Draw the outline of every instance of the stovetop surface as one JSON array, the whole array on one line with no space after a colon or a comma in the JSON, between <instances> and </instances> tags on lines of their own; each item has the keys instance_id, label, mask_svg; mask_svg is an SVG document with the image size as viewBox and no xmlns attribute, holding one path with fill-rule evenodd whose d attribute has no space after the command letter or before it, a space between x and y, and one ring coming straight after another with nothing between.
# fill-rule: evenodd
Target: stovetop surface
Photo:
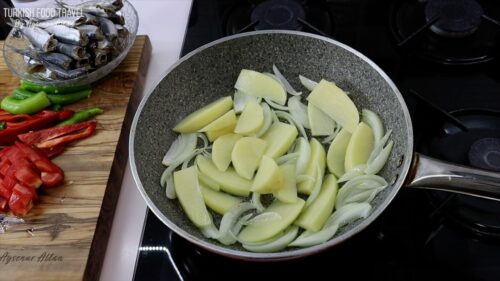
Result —
<instances>
[{"instance_id":1,"label":"stovetop surface","mask_svg":"<svg viewBox=\"0 0 500 281\"><path fill-rule=\"evenodd\" d=\"M460 195L403 188L383 214L369 227L346 242L320 254L294 261L265 263L242 262L215 255L193 245L173 233L150 212L147 217L134 280L240 280L280 278L347 278L380 280L500 280L500 203ZM452 31L454 38L437 34L432 29L448 27L442 18L426 19L426 5L431 2L448 0L327 0L321 1L289 0L304 6L304 22L298 22L303 31L326 35L353 47L370 58L388 74L402 92L411 114L415 132L415 150L443 160L470 166L468 155L470 144L481 138L500 138L500 52L500 26L488 19L500 19L500 0L477 0L486 15L472 35L463 36L456 32L461 26ZM234 1L228 0L194 0L182 53L184 55L200 46L227 35L262 28L262 24L252 21L260 15L252 15L252 9L265 1L257 0ZM441 112L450 113L469 129L463 132Z\"/></svg>"}]
</instances>

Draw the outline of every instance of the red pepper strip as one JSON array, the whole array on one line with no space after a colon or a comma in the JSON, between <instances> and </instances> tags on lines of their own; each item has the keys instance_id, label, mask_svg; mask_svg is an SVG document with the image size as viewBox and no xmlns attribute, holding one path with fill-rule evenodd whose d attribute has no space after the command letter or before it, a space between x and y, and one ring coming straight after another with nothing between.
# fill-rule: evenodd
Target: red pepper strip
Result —
<instances>
[{"instance_id":1,"label":"red pepper strip","mask_svg":"<svg viewBox=\"0 0 500 281\"><path fill-rule=\"evenodd\" d=\"M74 115L75 112L72 110L62 110L58 112L59 114L59 119L62 121L66 120L70 118Z\"/></svg>"},{"instance_id":2,"label":"red pepper strip","mask_svg":"<svg viewBox=\"0 0 500 281\"><path fill-rule=\"evenodd\" d=\"M6 122L8 126L10 124L15 126L18 123L24 122L24 121L33 119L30 115L24 114L19 114L17 115L11 114L7 115L1 115L0 118L0 122Z\"/></svg>"},{"instance_id":3,"label":"red pepper strip","mask_svg":"<svg viewBox=\"0 0 500 281\"><path fill-rule=\"evenodd\" d=\"M64 174L61 168L60 168L49 160L45 154L39 149L23 143L16 140L15 144L22 152L26 158L28 158L41 172L41 179L43 183L46 187L50 187L55 186L61 183L64 179Z\"/></svg>"},{"instance_id":4,"label":"red pepper strip","mask_svg":"<svg viewBox=\"0 0 500 281\"><path fill-rule=\"evenodd\" d=\"M73 141L85 138L91 135L95 132L96 126L96 122L85 122L70 125L60 126L50 128L32 132L29 132L18 136L19 139L25 143L37 146L39 148L51 148L62 145L65 145Z\"/></svg>"},{"instance_id":5,"label":"red pepper strip","mask_svg":"<svg viewBox=\"0 0 500 281\"><path fill-rule=\"evenodd\" d=\"M0 179L0 198L9 199L12 193L12 191L11 189L7 189L4 184L3 180Z\"/></svg>"},{"instance_id":6,"label":"red pepper strip","mask_svg":"<svg viewBox=\"0 0 500 281\"><path fill-rule=\"evenodd\" d=\"M66 147L64 146L66 145L56 145L55 147L47 148L41 148L41 149L48 158L50 159L63 153ZM1 173L1 163L0 165L0 175Z\"/></svg>"},{"instance_id":7,"label":"red pepper strip","mask_svg":"<svg viewBox=\"0 0 500 281\"><path fill-rule=\"evenodd\" d=\"M8 200L4 198L0 197L0 211L4 212L7 211Z\"/></svg>"},{"instance_id":8,"label":"red pepper strip","mask_svg":"<svg viewBox=\"0 0 500 281\"><path fill-rule=\"evenodd\" d=\"M29 210L33 207L33 203L36 199L36 190L24 186L20 184L16 184L13 189L13 191L8 203L11 210L13 214L23 216L27 214Z\"/></svg>"},{"instance_id":9,"label":"red pepper strip","mask_svg":"<svg viewBox=\"0 0 500 281\"><path fill-rule=\"evenodd\" d=\"M59 114L54 111L49 111L45 110L38 113L29 117L32 118L19 123L15 123L15 125L7 123L7 128L0 131L0 145L8 145L13 143L16 139L17 135L24 133L29 131L42 129L51 126L59 121Z\"/></svg>"}]
</instances>

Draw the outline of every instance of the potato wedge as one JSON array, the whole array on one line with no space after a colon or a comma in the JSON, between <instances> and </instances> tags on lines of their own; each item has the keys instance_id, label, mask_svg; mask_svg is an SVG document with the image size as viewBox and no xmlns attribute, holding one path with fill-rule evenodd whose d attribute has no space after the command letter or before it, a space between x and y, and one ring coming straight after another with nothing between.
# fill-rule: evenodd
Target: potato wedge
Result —
<instances>
[{"instance_id":1,"label":"potato wedge","mask_svg":"<svg viewBox=\"0 0 500 281\"><path fill-rule=\"evenodd\" d=\"M346 150L344 167L346 172L359 165L366 163L373 149L374 145L374 138L372 129L365 123L361 122L353 133Z\"/></svg>"},{"instance_id":2,"label":"potato wedge","mask_svg":"<svg viewBox=\"0 0 500 281\"><path fill-rule=\"evenodd\" d=\"M221 171L225 171L229 166L231 162L232 153L234 146L238 140L242 138L242 135L234 134L230 133L222 136L216 139L213 144L212 151L212 160L216 167Z\"/></svg>"},{"instance_id":3,"label":"potato wedge","mask_svg":"<svg viewBox=\"0 0 500 281\"><path fill-rule=\"evenodd\" d=\"M345 157L348 145L351 138L351 133L344 129L342 129L335 138L330 145L327 154L327 165L330 172L340 178L345 172Z\"/></svg>"},{"instance_id":4,"label":"potato wedge","mask_svg":"<svg viewBox=\"0 0 500 281\"><path fill-rule=\"evenodd\" d=\"M308 103L308 117L312 136L326 136L330 135L334 132L336 125L335 121L329 116L317 107L312 104L313 103Z\"/></svg>"},{"instance_id":5,"label":"potato wedge","mask_svg":"<svg viewBox=\"0 0 500 281\"><path fill-rule=\"evenodd\" d=\"M236 142L232 151L231 158L232 163L237 173L242 177L251 181L267 146L267 142L258 138L252 137L243 137Z\"/></svg>"},{"instance_id":6,"label":"potato wedge","mask_svg":"<svg viewBox=\"0 0 500 281\"><path fill-rule=\"evenodd\" d=\"M228 211L239 204L242 200L241 198L233 196L223 192L219 192L212 189L208 187L206 187L201 183L200 186L204 201L207 206L218 214L223 215Z\"/></svg>"},{"instance_id":7,"label":"potato wedge","mask_svg":"<svg viewBox=\"0 0 500 281\"><path fill-rule=\"evenodd\" d=\"M280 217L280 219L267 221L257 224L248 225L241 231L238 237L241 240L245 242L259 242L270 238L278 234L284 230L290 225L291 225L300 213L306 202L300 198L296 202L291 204L282 202L276 199L264 212L276 212Z\"/></svg>"},{"instance_id":8,"label":"potato wedge","mask_svg":"<svg viewBox=\"0 0 500 281\"><path fill-rule=\"evenodd\" d=\"M199 185L196 167L192 166L193 167L174 172L173 176L174 178L174 184L176 193L182 207L189 219L198 227L206 227L212 224L212 219L206 207Z\"/></svg>"},{"instance_id":9,"label":"potato wedge","mask_svg":"<svg viewBox=\"0 0 500 281\"><path fill-rule=\"evenodd\" d=\"M255 101L251 100L246 104L242 113L239 118L234 131L236 133L247 136L252 135L259 131L262 126L263 126L264 122L263 108Z\"/></svg>"},{"instance_id":10,"label":"potato wedge","mask_svg":"<svg viewBox=\"0 0 500 281\"><path fill-rule=\"evenodd\" d=\"M317 107L339 124L349 132L353 133L359 122L359 113L353 101L345 94L343 90L338 87L334 84L323 79L314 89L310 94L307 99L312 104Z\"/></svg>"},{"instance_id":11,"label":"potato wedge","mask_svg":"<svg viewBox=\"0 0 500 281\"><path fill-rule=\"evenodd\" d=\"M273 192L273 194L276 198L282 202L287 203L295 203L298 198L297 194L296 177L296 169L294 164L284 164L280 166L284 179L282 188Z\"/></svg>"},{"instance_id":12,"label":"potato wedge","mask_svg":"<svg viewBox=\"0 0 500 281\"><path fill-rule=\"evenodd\" d=\"M321 190L318 196L309 206L305 207L298 218L295 222L295 224L307 230L315 232L319 231L323 226L326 221L331 214L333 210L335 203L337 193L338 189L338 185L337 180L334 175L330 174L326 176L321 188Z\"/></svg>"},{"instance_id":13,"label":"potato wedge","mask_svg":"<svg viewBox=\"0 0 500 281\"><path fill-rule=\"evenodd\" d=\"M198 131L200 132L215 131L224 129L228 127L233 126L236 124L237 120L234 110L231 110L226 113L212 122L201 129Z\"/></svg>"},{"instance_id":14,"label":"potato wedge","mask_svg":"<svg viewBox=\"0 0 500 281\"><path fill-rule=\"evenodd\" d=\"M208 177L220 185L220 189L228 193L239 196L248 196L250 193L250 189L252 182L243 178L238 175L232 167L230 167L224 172L219 171L213 163L211 159L204 157L206 156L199 155L196 159L196 163L199 170Z\"/></svg>"},{"instance_id":15,"label":"potato wedge","mask_svg":"<svg viewBox=\"0 0 500 281\"><path fill-rule=\"evenodd\" d=\"M257 97L268 98L282 105L286 104L287 97L285 89L283 88L281 84L272 78L265 75L259 72L243 69L240 73L235 85L236 89L245 93L245 94Z\"/></svg>"},{"instance_id":16,"label":"potato wedge","mask_svg":"<svg viewBox=\"0 0 500 281\"><path fill-rule=\"evenodd\" d=\"M174 131L181 133L189 133L196 132L212 122L230 110L233 104L231 96L227 96L219 99L190 114L186 117L173 128Z\"/></svg>"},{"instance_id":17,"label":"potato wedge","mask_svg":"<svg viewBox=\"0 0 500 281\"><path fill-rule=\"evenodd\" d=\"M314 138L311 138L310 143L311 151L308 163L304 174L312 178L316 178L317 166L319 166L321 175L323 175L326 165L326 153L323 147L319 141ZM298 186L298 191L305 194L310 195L314 187L315 180L307 180L302 182Z\"/></svg>"},{"instance_id":18,"label":"potato wedge","mask_svg":"<svg viewBox=\"0 0 500 281\"><path fill-rule=\"evenodd\" d=\"M264 154L275 159L285 154L293 143L297 137L298 133L296 127L285 123L279 122L275 122L261 138L267 142L267 148Z\"/></svg>"},{"instance_id":19,"label":"potato wedge","mask_svg":"<svg viewBox=\"0 0 500 281\"><path fill-rule=\"evenodd\" d=\"M256 175L252 186L250 191L256 192L262 194L267 194L272 193L278 191L283 188L284 180L284 176L281 170L273 159L269 157L264 155L260 162L259 168Z\"/></svg>"}]
</instances>

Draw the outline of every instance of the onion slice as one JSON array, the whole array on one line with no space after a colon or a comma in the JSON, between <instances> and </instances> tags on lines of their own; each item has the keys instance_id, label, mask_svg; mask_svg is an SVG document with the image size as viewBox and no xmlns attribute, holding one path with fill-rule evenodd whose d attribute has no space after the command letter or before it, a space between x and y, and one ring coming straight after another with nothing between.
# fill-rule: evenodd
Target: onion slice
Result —
<instances>
[{"instance_id":1,"label":"onion slice","mask_svg":"<svg viewBox=\"0 0 500 281\"><path fill-rule=\"evenodd\" d=\"M334 121L333 120L331 121L335 122L335 127L332 133L328 136L322 139L321 143L325 144L330 144L335 138L338 134L342 128L341 126Z\"/></svg>"},{"instance_id":2,"label":"onion slice","mask_svg":"<svg viewBox=\"0 0 500 281\"><path fill-rule=\"evenodd\" d=\"M310 127L308 115L307 106L302 103L300 97L301 96L295 96L288 99L288 106L290 114L301 123L303 127L309 129Z\"/></svg>"},{"instance_id":3,"label":"onion slice","mask_svg":"<svg viewBox=\"0 0 500 281\"><path fill-rule=\"evenodd\" d=\"M310 195L307 199L305 205L305 207L308 207L318 196L321 190L323 179L323 175L320 169L318 164L316 167L317 168L316 175L315 183L313 189L313 190Z\"/></svg>"},{"instance_id":4,"label":"onion slice","mask_svg":"<svg viewBox=\"0 0 500 281\"><path fill-rule=\"evenodd\" d=\"M297 159L296 166L296 175L301 175L305 170L307 166L310 155L310 151L311 151L310 145L306 138L302 137L299 137L296 142L296 146L294 151L299 155Z\"/></svg>"},{"instance_id":5,"label":"onion slice","mask_svg":"<svg viewBox=\"0 0 500 281\"><path fill-rule=\"evenodd\" d=\"M392 133L392 130L388 130L381 140L378 141L372 151L367 162L368 164L370 163L380 154L389 138Z\"/></svg>"},{"instance_id":6,"label":"onion slice","mask_svg":"<svg viewBox=\"0 0 500 281\"><path fill-rule=\"evenodd\" d=\"M370 110L366 109L362 109L362 121L364 122L371 127L374 137L376 145L382 138L384 134L384 126L382 121L380 117L374 112Z\"/></svg>"},{"instance_id":7,"label":"onion slice","mask_svg":"<svg viewBox=\"0 0 500 281\"><path fill-rule=\"evenodd\" d=\"M253 192L252 195L251 202L254 207L257 211L258 212L263 212L265 209L261 201L261 194L256 192Z\"/></svg>"},{"instance_id":8,"label":"onion slice","mask_svg":"<svg viewBox=\"0 0 500 281\"><path fill-rule=\"evenodd\" d=\"M259 137L260 137L265 134L272 124L273 122L273 113L268 104L266 103L261 103L261 106L263 110L264 122L261 128L257 133L256 136Z\"/></svg>"},{"instance_id":9,"label":"onion slice","mask_svg":"<svg viewBox=\"0 0 500 281\"><path fill-rule=\"evenodd\" d=\"M262 242L258 244L244 244L242 245L246 250L254 252L259 252L263 253L274 252L281 250L287 247L297 236L299 228L293 225L286 230L282 235L278 235L278 237L272 239L265 242Z\"/></svg>"},{"instance_id":10,"label":"onion slice","mask_svg":"<svg viewBox=\"0 0 500 281\"><path fill-rule=\"evenodd\" d=\"M279 220L282 218L281 215L275 212L264 212L254 217L247 221L245 225L256 225L261 224L266 222L270 222L274 221Z\"/></svg>"},{"instance_id":11,"label":"onion slice","mask_svg":"<svg viewBox=\"0 0 500 281\"><path fill-rule=\"evenodd\" d=\"M338 179L338 183L345 182L350 180L356 177L364 174L367 166L366 164L362 164L352 168L351 170L347 172Z\"/></svg>"},{"instance_id":12,"label":"onion slice","mask_svg":"<svg viewBox=\"0 0 500 281\"><path fill-rule=\"evenodd\" d=\"M279 118L285 119L287 122L296 127L303 137L307 139L307 135L304 128L297 119L296 121L295 118L288 113L283 111L275 111L276 116Z\"/></svg>"},{"instance_id":13,"label":"onion slice","mask_svg":"<svg viewBox=\"0 0 500 281\"><path fill-rule=\"evenodd\" d=\"M393 147L394 143L391 139L386 147L374 158L372 162L368 163L368 164L364 172L367 174L376 174L382 170L382 169L388 160L389 157Z\"/></svg>"},{"instance_id":14,"label":"onion slice","mask_svg":"<svg viewBox=\"0 0 500 281\"><path fill-rule=\"evenodd\" d=\"M302 85L310 91L313 91L314 89L318 84L318 82L316 82L308 78L301 75L299 75L299 79Z\"/></svg>"},{"instance_id":15,"label":"onion slice","mask_svg":"<svg viewBox=\"0 0 500 281\"><path fill-rule=\"evenodd\" d=\"M225 245L229 245L233 244L237 241L234 236L231 231L237 222L237 219L244 213L250 210L255 208L253 204L247 202L243 202L238 205L227 212L223 217L221 221L217 240L221 243Z\"/></svg>"},{"instance_id":16,"label":"onion slice","mask_svg":"<svg viewBox=\"0 0 500 281\"><path fill-rule=\"evenodd\" d=\"M387 181L383 178L379 176L375 175L364 175L353 178L349 181L341 188L339 190L336 201L336 207L341 208L349 203L364 203L362 202L368 203L381 191L387 187L388 185ZM361 197L353 197L366 191L371 191L371 193ZM355 200L351 198L358 198Z\"/></svg>"},{"instance_id":17,"label":"onion slice","mask_svg":"<svg viewBox=\"0 0 500 281\"><path fill-rule=\"evenodd\" d=\"M284 77L277 67L273 63L273 71L276 77L280 80L286 91L290 94L294 96L299 96L303 93L299 92L297 92L291 85L288 80Z\"/></svg>"},{"instance_id":18,"label":"onion slice","mask_svg":"<svg viewBox=\"0 0 500 281\"><path fill-rule=\"evenodd\" d=\"M271 100L267 98L264 98L265 102L269 104L269 106L270 106L275 109L288 111L289 109L289 107L287 106L285 106L278 104Z\"/></svg>"},{"instance_id":19,"label":"onion slice","mask_svg":"<svg viewBox=\"0 0 500 281\"><path fill-rule=\"evenodd\" d=\"M276 159L276 163L279 165L281 165L287 162L291 161L295 161L299 157L299 153L288 153L290 154L286 154Z\"/></svg>"},{"instance_id":20,"label":"onion slice","mask_svg":"<svg viewBox=\"0 0 500 281\"><path fill-rule=\"evenodd\" d=\"M188 134L180 134L174 142L173 142L163 158L162 163L163 165L167 166L171 165L175 163L184 161L185 157L195 150L197 143L197 133L190 133Z\"/></svg>"}]
</instances>

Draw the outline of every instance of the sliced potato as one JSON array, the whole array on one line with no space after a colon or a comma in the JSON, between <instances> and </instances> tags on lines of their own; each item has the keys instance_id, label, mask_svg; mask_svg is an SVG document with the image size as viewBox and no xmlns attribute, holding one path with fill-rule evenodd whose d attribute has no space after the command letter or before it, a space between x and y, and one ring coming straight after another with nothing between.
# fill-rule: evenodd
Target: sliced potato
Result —
<instances>
[{"instance_id":1,"label":"sliced potato","mask_svg":"<svg viewBox=\"0 0 500 281\"><path fill-rule=\"evenodd\" d=\"M359 113L356 107L350 98L345 94L343 90L338 87L334 84L323 79L314 89L306 99L329 116L349 132L353 133L359 122Z\"/></svg>"},{"instance_id":2,"label":"sliced potato","mask_svg":"<svg viewBox=\"0 0 500 281\"><path fill-rule=\"evenodd\" d=\"M235 85L235 88L249 95L257 97L268 98L282 105L286 104L287 97L286 92L282 85L277 81L272 78L265 75L259 72L243 69L240 73Z\"/></svg>"},{"instance_id":3,"label":"sliced potato","mask_svg":"<svg viewBox=\"0 0 500 281\"><path fill-rule=\"evenodd\" d=\"M262 194L267 194L275 192L283 188L284 180L284 176L281 170L273 159L269 157L264 155L261 160L255 179L251 188L251 191L256 192Z\"/></svg>"},{"instance_id":4,"label":"sliced potato","mask_svg":"<svg viewBox=\"0 0 500 281\"><path fill-rule=\"evenodd\" d=\"M224 172L219 171L213 163L211 159L204 157L206 156L199 155L196 159L197 166L201 172L214 181L220 185L220 189L228 193L239 196L248 196L250 193L250 189L252 182L243 178L238 175L232 167L230 167Z\"/></svg>"},{"instance_id":5,"label":"sliced potato","mask_svg":"<svg viewBox=\"0 0 500 281\"><path fill-rule=\"evenodd\" d=\"M341 177L345 172L345 157L348 144L351 137L351 133L344 129L342 129L331 143L327 153L327 164L329 171L338 177Z\"/></svg>"},{"instance_id":6,"label":"sliced potato","mask_svg":"<svg viewBox=\"0 0 500 281\"><path fill-rule=\"evenodd\" d=\"M273 195L279 200L285 203L295 203L298 198L297 194L296 179L296 169L294 164L285 164L280 166L284 179L282 188L278 190L273 192ZM262 168L262 163L261 166Z\"/></svg>"},{"instance_id":7,"label":"sliced potato","mask_svg":"<svg viewBox=\"0 0 500 281\"><path fill-rule=\"evenodd\" d=\"M374 138L372 129L365 123L361 122L353 133L346 150L344 167L346 172L359 165L366 163L373 149L374 145Z\"/></svg>"},{"instance_id":8,"label":"sliced potato","mask_svg":"<svg viewBox=\"0 0 500 281\"><path fill-rule=\"evenodd\" d=\"M231 110L226 113L212 122L206 126L199 130L200 132L215 131L224 129L228 127L233 126L237 123L236 115L234 111L235 110Z\"/></svg>"},{"instance_id":9,"label":"sliced potato","mask_svg":"<svg viewBox=\"0 0 500 281\"><path fill-rule=\"evenodd\" d=\"M299 183L298 187L298 191L305 194L310 195L313 190L315 181L316 181L317 169L318 165L320 169L320 174L323 175L325 170L326 162L326 153L323 147L319 141L314 138L311 138L310 143L311 151L307 166L304 175L308 176L315 179L315 180L307 180Z\"/></svg>"},{"instance_id":10,"label":"sliced potato","mask_svg":"<svg viewBox=\"0 0 500 281\"><path fill-rule=\"evenodd\" d=\"M208 138L211 142L215 141L216 139L224 135L233 133L236 126L236 122L235 124L229 126L225 128L219 130L209 131L205 132Z\"/></svg>"},{"instance_id":11,"label":"sliced potato","mask_svg":"<svg viewBox=\"0 0 500 281\"><path fill-rule=\"evenodd\" d=\"M182 207L189 219L198 227L206 227L212 224L212 219L207 209L200 189L196 167L192 166L193 167L174 172L173 176L174 178L174 184L176 193Z\"/></svg>"},{"instance_id":12,"label":"sliced potato","mask_svg":"<svg viewBox=\"0 0 500 281\"><path fill-rule=\"evenodd\" d=\"M312 136L326 136L330 135L334 132L336 125L335 121L333 119L311 103L308 103L308 117Z\"/></svg>"},{"instance_id":13,"label":"sliced potato","mask_svg":"<svg viewBox=\"0 0 500 281\"><path fill-rule=\"evenodd\" d=\"M253 178L256 169L257 169L262 156L263 155L267 145L267 142L258 138L252 137L243 137L236 142L232 151L231 158L232 163L237 173L242 177L249 180Z\"/></svg>"},{"instance_id":14,"label":"sliced potato","mask_svg":"<svg viewBox=\"0 0 500 281\"><path fill-rule=\"evenodd\" d=\"M264 123L264 117L262 108L256 101L250 100L246 104L242 113L240 116L235 128L234 131L239 134L248 136L254 134L260 130Z\"/></svg>"},{"instance_id":15,"label":"sliced potato","mask_svg":"<svg viewBox=\"0 0 500 281\"><path fill-rule=\"evenodd\" d=\"M212 160L216 167L221 171L225 171L229 166L231 162L232 153L235 143L243 137L241 135L235 134L230 133L222 136L215 140L212 147Z\"/></svg>"},{"instance_id":16,"label":"sliced potato","mask_svg":"<svg viewBox=\"0 0 500 281\"><path fill-rule=\"evenodd\" d=\"M181 133L189 133L196 132L212 122L230 110L233 104L231 96L227 96L219 99L190 114L186 117L173 128L174 131Z\"/></svg>"},{"instance_id":17,"label":"sliced potato","mask_svg":"<svg viewBox=\"0 0 500 281\"><path fill-rule=\"evenodd\" d=\"M309 206L305 207L298 218L295 222L295 224L307 230L315 232L319 231L323 226L326 221L331 214L333 210L335 202L338 189L338 185L337 180L334 175L330 174L326 176L321 188L321 190L318 196Z\"/></svg>"},{"instance_id":18,"label":"sliced potato","mask_svg":"<svg viewBox=\"0 0 500 281\"><path fill-rule=\"evenodd\" d=\"M263 221L262 223L248 225L241 231L238 237L241 240L245 242L259 242L270 238L280 233L293 223L303 208L305 203L303 199L299 198L295 203L284 203L276 199L264 212L272 212L277 213L280 217L280 219L276 220Z\"/></svg>"},{"instance_id":19,"label":"sliced potato","mask_svg":"<svg viewBox=\"0 0 500 281\"><path fill-rule=\"evenodd\" d=\"M275 122L264 135L264 136L261 138L267 142L267 148L264 154L275 159L285 154L293 143L297 137L298 133L296 127L285 123L279 122Z\"/></svg>"},{"instance_id":20,"label":"sliced potato","mask_svg":"<svg viewBox=\"0 0 500 281\"><path fill-rule=\"evenodd\" d=\"M229 210L233 208L243 201L242 199L225 193L216 191L208 187L206 187L201 184L200 186L204 201L207 206L218 214L223 215Z\"/></svg>"}]
</instances>

